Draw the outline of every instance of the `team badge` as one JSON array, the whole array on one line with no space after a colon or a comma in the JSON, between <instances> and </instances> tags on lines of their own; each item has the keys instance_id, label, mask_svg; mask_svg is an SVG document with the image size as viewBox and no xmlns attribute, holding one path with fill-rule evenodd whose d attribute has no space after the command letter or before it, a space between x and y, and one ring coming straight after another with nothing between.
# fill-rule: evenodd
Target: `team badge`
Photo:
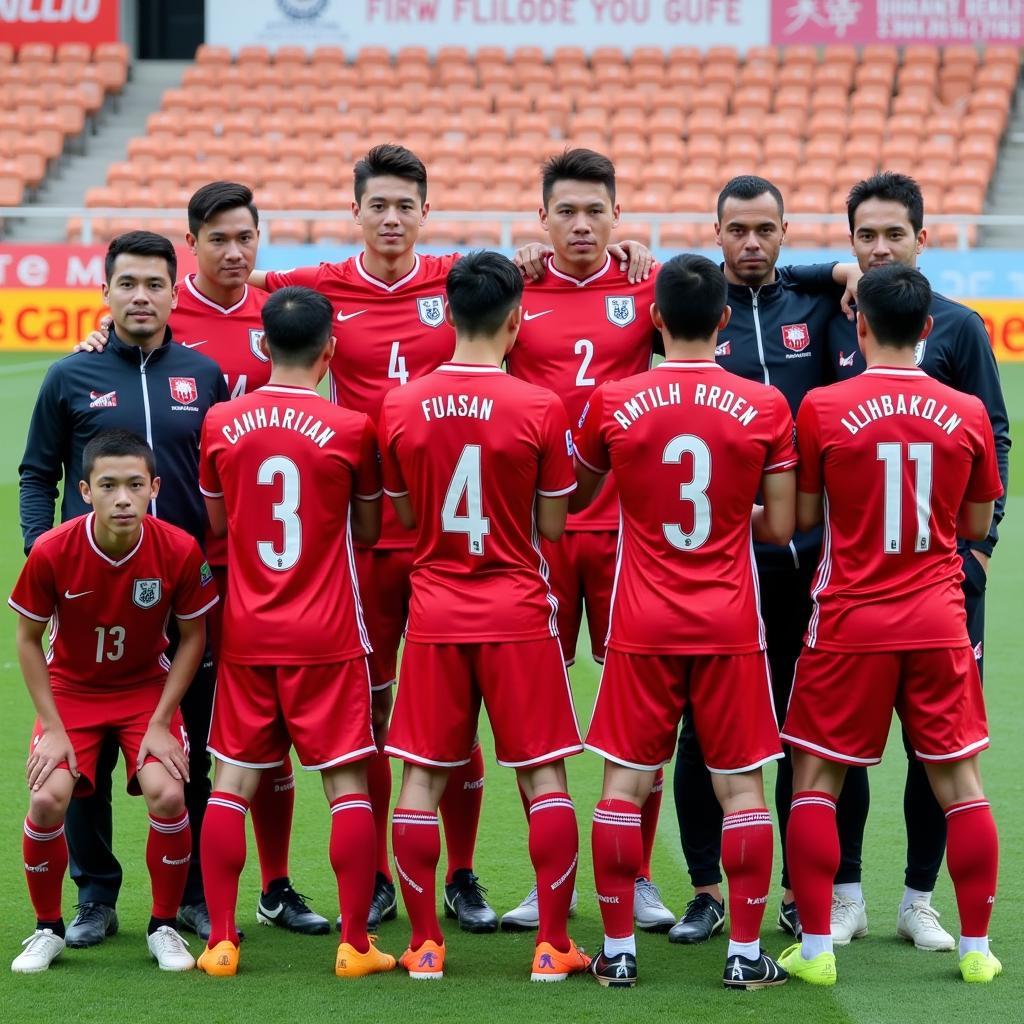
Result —
<instances>
[{"instance_id":1,"label":"team badge","mask_svg":"<svg viewBox=\"0 0 1024 1024\"><path fill-rule=\"evenodd\" d=\"M104 393L94 391L90 391L90 403L89 408L113 408L117 407L117 391L112 391Z\"/></svg>"},{"instance_id":2,"label":"team badge","mask_svg":"<svg viewBox=\"0 0 1024 1024\"><path fill-rule=\"evenodd\" d=\"M806 349L810 343L809 329L805 323L781 326L783 345L788 349L795 352L800 352Z\"/></svg>"},{"instance_id":3,"label":"team badge","mask_svg":"<svg viewBox=\"0 0 1024 1024\"><path fill-rule=\"evenodd\" d=\"M265 331L262 329L249 328L249 337L250 349L255 357L262 362L268 362L269 358L262 350L261 345Z\"/></svg>"},{"instance_id":4,"label":"team badge","mask_svg":"<svg viewBox=\"0 0 1024 1024\"><path fill-rule=\"evenodd\" d=\"M444 299L443 295L438 295L417 299L417 303L419 318L422 323L429 327L439 327L444 321Z\"/></svg>"},{"instance_id":5,"label":"team badge","mask_svg":"<svg viewBox=\"0 0 1024 1024\"><path fill-rule=\"evenodd\" d=\"M716 357L723 356L727 356L731 355L731 340L726 340L717 344L715 352Z\"/></svg>"},{"instance_id":6,"label":"team badge","mask_svg":"<svg viewBox=\"0 0 1024 1024\"><path fill-rule=\"evenodd\" d=\"M140 608L147 609L155 606L160 601L162 592L161 580L158 578L134 580L133 593L133 603Z\"/></svg>"},{"instance_id":7,"label":"team badge","mask_svg":"<svg viewBox=\"0 0 1024 1024\"><path fill-rule=\"evenodd\" d=\"M606 315L609 322L619 327L625 327L634 321L636 316L634 298L630 296L607 296L605 300L606 306Z\"/></svg>"},{"instance_id":8,"label":"team badge","mask_svg":"<svg viewBox=\"0 0 1024 1024\"><path fill-rule=\"evenodd\" d=\"M914 351L914 360L916 366L920 366L923 360L925 354L927 339L922 339L916 343Z\"/></svg>"},{"instance_id":9,"label":"team badge","mask_svg":"<svg viewBox=\"0 0 1024 1024\"><path fill-rule=\"evenodd\" d=\"M169 377L168 381L171 396L174 401L184 404L191 404L196 402L198 398L198 389L195 377Z\"/></svg>"},{"instance_id":10,"label":"team badge","mask_svg":"<svg viewBox=\"0 0 1024 1024\"><path fill-rule=\"evenodd\" d=\"M203 588L214 581L213 573L208 561L204 561L200 568L200 584Z\"/></svg>"}]
</instances>

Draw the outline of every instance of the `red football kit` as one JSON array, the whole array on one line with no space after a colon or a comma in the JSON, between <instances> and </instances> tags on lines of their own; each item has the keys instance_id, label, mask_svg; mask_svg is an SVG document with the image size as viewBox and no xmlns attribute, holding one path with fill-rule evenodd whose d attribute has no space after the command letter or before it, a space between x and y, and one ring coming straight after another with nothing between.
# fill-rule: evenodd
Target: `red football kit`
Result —
<instances>
[{"instance_id":1,"label":"red football kit","mask_svg":"<svg viewBox=\"0 0 1024 1024\"><path fill-rule=\"evenodd\" d=\"M710 361L667 361L642 374L598 388L576 439L577 458L594 472L615 474L623 524L615 576L607 659L586 745L604 756L632 767L653 770L672 758L681 713L690 705L708 766L713 771L745 771L782 755L772 705L752 548L751 513L764 475L796 468L792 420L786 401L776 389L736 377Z\"/></svg>"},{"instance_id":2,"label":"red football kit","mask_svg":"<svg viewBox=\"0 0 1024 1024\"><path fill-rule=\"evenodd\" d=\"M260 768L282 763L291 739L305 767L318 768L366 756L374 750L369 728L369 676L365 658L371 648L362 615L349 522L350 500L378 500L381 494L376 435L368 416L332 405L308 388L268 385L251 394L216 407L204 422L200 482L204 495L224 498L228 523L229 555L229 595L224 617L223 664L215 701L209 748L219 757Z\"/></svg>"},{"instance_id":3,"label":"red football kit","mask_svg":"<svg viewBox=\"0 0 1024 1024\"><path fill-rule=\"evenodd\" d=\"M421 763L451 766L468 761L481 697L487 702L501 764L540 764L582 750L558 643L555 601L549 589L534 518L537 496L560 497L575 489L571 434L563 405L553 393L518 380L491 366L446 364L433 373L387 395L379 428L385 488L392 495L409 495L418 525L402 681L386 748L392 755Z\"/></svg>"},{"instance_id":4,"label":"red football kit","mask_svg":"<svg viewBox=\"0 0 1024 1024\"><path fill-rule=\"evenodd\" d=\"M169 615L188 620L204 615L218 600L212 573L194 539L176 526L145 516L137 546L120 560L112 560L96 545L93 512L50 530L35 542L8 602L26 618L51 623L48 660L51 688L64 726L73 745L81 774L76 794L91 793L100 749L106 736L114 733L124 752L130 792L139 793L135 775L138 750L162 694L169 667L165 627ZM178 712L171 725L187 751L187 738ZM34 743L42 732L36 722Z\"/></svg>"},{"instance_id":5,"label":"red football kit","mask_svg":"<svg viewBox=\"0 0 1024 1024\"><path fill-rule=\"evenodd\" d=\"M825 542L812 593L814 605L783 734L786 741L823 757L855 765L879 762L895 706L921 759L948 760L972 755L989 744L980 681L968 639L962 592L962 561L956 551L957 518L963 502L987 502L1002 495L990 422L981 401L934 380L920 370L877 366L850 380L808 393L796 421L801 458L798 489L807 493L824 493Z\"/></svg>"},{"instance_id":6,"label":"red football kit","mask_svg":"<svg viewBox=\"0 0 1024 1024\"><path fill-rule=\"evenodd\" d=\"M609 255L599 271L582 280L563 273L550 258L543 279L527 282L523 299L524 318L517 341L507 360L510 374L555 391L564 402L571 424L577 424L597 385L641 373L650 366L655 331L648 311L654 298L654 273L648 280L632 284ZM550 566L552 588L559 602L559 635L567 662L572 663L585 602L594 659L602 662L609 614L619 512L616 490L609 482L589 509L569 516L564 537L556 544L542 544Z\"/></svg>"}]
</instances>

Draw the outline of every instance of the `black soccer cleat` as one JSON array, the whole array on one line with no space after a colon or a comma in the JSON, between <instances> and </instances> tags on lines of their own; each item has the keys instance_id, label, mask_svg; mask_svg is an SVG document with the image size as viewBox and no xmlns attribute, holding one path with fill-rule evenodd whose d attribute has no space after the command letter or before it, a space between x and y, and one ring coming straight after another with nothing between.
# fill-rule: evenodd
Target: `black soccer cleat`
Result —
<instances>
[{"instance_id":1,"label":"black soccer cleat","mask_svg":"<svg viewBox=\"0 0 1024 1024\"><path fill-rule=\"evenodd\" d=\"M183 930L194 933L205 942L209 940L211 929L211 921L208 908L205 902L189 904L183 904L179 907L176 917L177 930ZM240 943L244 938L244 932L236 926Z\"/></svg>"},{"instance_id":2,"label":"black soccer cleat","mask_svg":"<svg viewBox=\"0 0 1024 1024\"><path fill-rule=\"evenodd\" d=\"M256 914L257 922L264 925L280 927L299 934L310 935L321 935L330 933L330 924L328 920L310 909L303 894L297 893L290 884L272 886L269 892L261 893L257 905Z\"/></svg>"},{"instance_id":3,"label":"black soccer cleat","mask_svg":"<svg viewBox=\"0 0 1024 1024\"><path fill-rule=\"evenodd\" d=\"M397 895L395 886L380 872L376 873L374 889L367 921L367 928L371 933L375 932L382 922L393 920L397 917ZM342 918L340 914L336 921L336 927L340 932L342 925Z\"/></svg>"},{"instance_id":4,"label":"black soccer cleat","mask_svg":"<svg viewBox=\"0 0 1024 1024\"><path fill-rule=\"evenodd\" d=\"M593 958L590 964L589 970L601 986L608 987L624 988L636 986L638 976L636 956L628 953L620 953L608 958L603 949Z\"/></svg>"},{"instance_id":5,"label":"black soccer cleat","mask_svg":"<svg viewBox=\"0 0 1024 1024\"><path fill-rule=\"evenodd\" d=\"M722 985L727 988L753 990L784 984L788 979L787 972L761 950L758 958L751 959L738 955L727 956Z\"/></svg>"},{"instance_id":6,"label":"black soccer cleat","mask_svg":"<svg viewBox=\"0 0 1024 1024\"><path fill-rule=\"evenodd\" d=\"M780 905L778 920L778 927L784 932L799 940L802 935L802 928L796 902L793 901L787 904L782 902Z\"/></svg>"},{"instance_id":7,"label":"black soccer cleat","mask_svg":"<svg viewBox=\"0 0 1024 1024\"><path fill-rule=\"evenodd\" d=\"M454 873L452 882L445 885L445 913L447 917L457 918L460 928L465 931L475 933L488 933L496 931L498 927L498 917L484 897L486 890L479 883L478 877L469 869L459 869Z\"/></svg>"},{"instance_id":8,"label":"black soccer cleat","mask_svg":"<svg viewBox=\"0 0 1024 1024\"><path fill-rule=\"evenodd\" d=\"M687 944L697 944L705 942L722 931L725 919L725 903L714 899L709 893L699 893L687 905L683 916L668 932L669 942Z\"/></svg>"},{"instance_id":9,"label":"black soccer cleat","mask_svg":"<svg viewBox=\"0 0 1024 1024\"><path fill-rule=\"evenodd\" d=\"M67 927L65 934L65 943L70 948L86 948L97 945L118 932L119 923L115 908L106 904L95 902L84 902L78 906L76 915Z\"/></svg>"}]
</instances>

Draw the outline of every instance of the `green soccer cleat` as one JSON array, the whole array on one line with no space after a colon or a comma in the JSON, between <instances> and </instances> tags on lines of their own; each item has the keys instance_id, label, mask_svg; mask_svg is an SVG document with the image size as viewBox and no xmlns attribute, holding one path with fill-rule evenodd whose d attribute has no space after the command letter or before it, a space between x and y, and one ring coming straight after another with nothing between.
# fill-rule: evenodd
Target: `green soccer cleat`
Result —
<instances>
[{"instance_id":1,"label":"green soccer cleat","mask_svg":"<svg viewBox=\"0 0 1024 1024\"><path fill-rule=\"evenodd\" d=\"M960 972L964 981L968 983L989 983L1002 972L1002 964L992 952L984 953L974 951L966 954L959 961Z\"/></svg>"},{"instance_id":2,"label":"green soccer cleat","mask_svg":"<svg viewBox=\"0 0 1024 1024\"><path fill-rule=\"evenodd\" d=\"M821 986L832 986L836 984L837 976L835 954L830 952L824 952L809 960L803 959L800 942L790 946L778 957L777 962L791 977L795 977L809 984Z\"/></svg>"}]
</instances>

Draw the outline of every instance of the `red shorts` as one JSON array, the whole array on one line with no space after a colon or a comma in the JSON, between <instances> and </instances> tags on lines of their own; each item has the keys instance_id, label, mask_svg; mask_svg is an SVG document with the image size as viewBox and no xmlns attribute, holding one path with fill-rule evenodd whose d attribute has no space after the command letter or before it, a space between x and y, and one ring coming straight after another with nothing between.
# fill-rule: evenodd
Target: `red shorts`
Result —
<instances>
[{"instance_id":1,"label":"red shorts","mask_svg":"<svg viewBox=\"0 0 1024 1024\"><path fill-rule=\"evenodd\" d=\"M972 647L865 653L832 652L804 647L797 663L794 685L782 734L784 742L830 761L853 765L877 764L881 761L895 708L907 733L917 758L924 761L953 761L969 758L990 745L980 678Z\"/></svg>"},{"instance_id":2,"label":"red shorts","mask_svg":"<svg viewBox=\"0 0 1024 1024\"><path fill-rule=\"evenodd\" d=\"M410 578L413 565L414 553L411 549L401 550L356 548L356 565L364 616L373 651L369 657L373 690L383 689L395 683L397 672L397 657L406 623L410 594Z\"/></svg>"},{"instance_id":3,"label":"red shorts","mask_svg":"<svg viewBox=\"0 0 1024 1024\"><path fill-rule=\"evenodd\" d=\"M564 664L555 637L534 641L469 644L435 644L406 641L399 687L385 751L396 758L428 766L455 767L468 763L475 740L481 699L486 708L494 735L497 760L502 765L515 768L542 765L583 751Z\"/></svg>"},{"instance_id":4,"label":"red shorts","mask_svg":"<svg viewBox=\"0 0 1024 1024\"><path fill-rule=\"evenodd\" d=\"M245 767L265 769L282 765L292 744L304 769L313 771L363 759L376 752L370 720L370 676L367 658L354 658L343 662L321 665L261 666L222 662L215 692L208 751L220 760Z\"/></svg>"},{"instance_id":5,"label":"red shorts","mask_svg":"<svg viewBox=\"0 0 1024 1024\"><path fill-rule=\"evenodd\" d=\"M211 567L219 599L206 615L207 637L208 648L213 655L215 666L219 663L221 646L223 634L223 619L228 591L228 577L226 565L213 565Z\"/></svg>"},{"instance_id":6,"label":"red shorts","mask_svg":"<svg viewBox=\"0 0 1024 1024\"><path fill-rule=\"evenodd\" d=\"M125 757L128 794L141 795L136 766L140 747L163 692L163 684L113 691L85 691L72 694L64 692L54 694L56 707L75 753L80 776L75 786L74 795L81 797L93 795L97 763L101 748L107 736L115 737ZM179 740L187 757L189 742L180 711L175 709L170 728L172 735ZM35 747L42 735L42 728L36 720L29 751ZM148 756L143 763L158 761L156 757ZM57 767L68 768L67 761Z\"/></svg>"},{"instance_id":7,"label":"red shorts","mask_svg":"<svg viewBox=\"0 0 1024 1024\"><path fill-rule=\"evenodd\" d=\"M717 773L736 773L752 770L783 755L774 711L767 660L764 652L736 655L642 655L609 650L603 671L591 723L586 739L586 747L611 761L636 769L654 771L671 760L676 750L677 729L684 712L690 711L708 770Z\"/></svg>"},{"instance_id":8,"label":"red shorts","mask_svg":"<svg viewBox=\"0 0 1024 1024\"><path fill-rule=\"evenodd\" d=\"M548 563L550 586L558 602L557 624L564 657L568 665L573 663L585 604L593 659L600 663L604 662L619 534L615 531L597 532L566 532L557 543L542 542L542 553Z\"/></svg>"}]
</instances>

